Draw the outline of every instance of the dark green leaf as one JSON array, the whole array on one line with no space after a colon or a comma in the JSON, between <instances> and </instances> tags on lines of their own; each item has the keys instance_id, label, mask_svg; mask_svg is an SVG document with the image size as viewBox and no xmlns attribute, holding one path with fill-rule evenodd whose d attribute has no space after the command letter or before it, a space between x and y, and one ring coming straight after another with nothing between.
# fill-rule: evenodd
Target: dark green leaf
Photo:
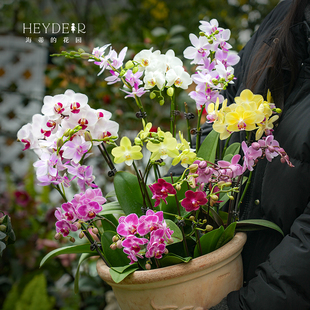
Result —
<instances>
[{"instance_id":1,"label":"dark green leaf","mask_svg":"<svg viewBox=\"0 0 310 310\"><path fill-rule=\"evenodd\" d=\"M77 268L75 276L74 285L74 290L75 294L77 294L79 290L79 277L80 273L79 272L81 264L86 260L91 257L95 255L94 254L88 253L83 253L80 257Z\"/></svg>"},{"instance_id":2,"label":"dark green leaf","mask_svg":"<svg viewBox=\"0 0 310 310\"><path fill-rule=\"evenodd\" d=\"M172 221L168 219L165 220L169 228L174 231L172 235L173 243L175 243L182 242L183 238L182 232L178 226Z\"/></svg>"},{"instance_id":3,"label":"dark green leaf","mask_svg":"<svg viewBox=\"0 0 310 310\"><path fill-rule=\"evenodd\" d=\"M219 226L225 225L224 224L223 220L219 214L220 213L217 213L214 207L210 207L210 211L211 215L216 223L217 223L218 227Z\"/></svg>"},{"instance_id":4,"label":"dark green leaf","mask_svg":"<svg viewBox=\"0 0 310 310\"><path fill-rule=\"evenodd\" d=\"M138 180L136 176L128 172L124 172L120 171L121 172L117 172L114 178L114 186L117 198L120 205L122 209L126 215L134 213L141 217L142 213L141 207L143 207L143 200Z\"/></svg>"},{"instance_id":5,"label":"dark green leaf","mask_svg":"<svg viewBox=\"0 0 310 310\"><path fill-rule=\"evenodd\" d=\"M54 250L50 252L46 255L44 257L41 261L40 263L40 267L41 267L50 259L56 256L63 254L73 254L87 253L91 253L94 255L98 254L97 253L96 251L91 251L90 248L90 244L83 244L81 245L76 245L64 247L57 249Z\"/></svg>"},{"instance_id":6,"label":"dark green leaf","mask_svg":"<svg viewBox=\"0 0 310 310\"><path fill-rule=\"evenodd\" d=\"M110 192L105 195L105 197L106 199L114 197L116 197L116 195L115 190L114 190Z\"/></svg>"},{"instance_id":7,"label":"dark green leaf","mask_svg":"<svg viewBox=\"0 0 310 310\"><path fill-rule=\"evenodd\" d=\"M0 241L0 256L2 256L2 253L5 248L6 248L6 244L4 242Z\"/></svg>"},{"instance_id":8,"label":"dark green leaf","mask_svg":"<svg viewBox=\"0 0 310 310\"><path fill-rule=\"evenodd\" d=\"M274 223L266 220L260 219L253 219L249 220L244 220L237 222L236 229L236 231L247 231L260 230L269 228L277 231L283 235L285 235L284 234L280 227Z\"/></svg>"},{"instance_id":9,"label":"dark green leaf","mask_svg":"<svg viewBox=\"0 0 310 310\"><path fill-rule=\"evenodd\" d=\"M115 202L110 202L103 205L103 209L99 214L99 215L114 214L124 214L124 212L121 207L118 201L113 201Z\"/></svg>"},{"instance_id":10,"label":"dark green leaf","mask_svg":"<svg viewBox=\"0 0 310 310\"><path fill-rule=\"evenodd\" d=\"M116 231L105 231L102 235L101 239L101 243L104 254L105 259L106 259L110 266L115 267L123 266L128 264L129 260L126 254L121 250L123 249L118 249L118 248L114 250L111 249L110 246L113 242L112 241L113 236L116 235Z\"/></svg>"},{"instance_id":11,"label":"dark green leaf","mask_svg":"<svg viewBox=\"0 0 310 310\"><path fill-rule=\"evenodd\" d=\"M225 152L223 159L229 161L231 161L224 158L227 157L225 156L232 155L231 158L235 155L239 153L240 149L240 143L238 142L236 142L232 144L228 146L228 147Z\"/></svg>"},{"instance_id":12,"label":"dark green leaf","mask_svg":"<svg viewBox=\"0 0 310 310\"><path fill-rule=\"evenodd\" d=\"M138 264L135 263L135 264L123 266L124 267L113 267L109 269L110 274L114 282L117 283L121 282L122 280L134 272L139 269Z\"/></svg>"},{"instance_id":13,"label":"dark green leaf","mask_svg":"<svg viewBox=\"0 0 310 310\"><path fill-rule=\"evenodd\" d=\"M219 133L215 132L217 131L212 130L207 136L201 145L199 151L198 149L197 157L199 157L203 158L203 159L214 163L216 155L216 153L219 137Z\"/></svg>"},{"instance_id":14,"label":"dark green leaf","mask_svg":"<svg viewBox=\"0 0 310 310\"><path fill-rule=\"evenodd\" d=\"M193 258L191 257L182 257L178 255L171 253L167 253L169 254L164 255L162 259L159 260L161 268L162 267L164 267L173 265L181 263L187 263Z\"/></svg>"},{"instance_id":15,"label":"dark green leaf","mask_svg":"<svg viewBox=\"0 0 310 310\"><path fill-rule=\"evenodd\" d=\"M230 224L224 231L217 243L216 248L217 249L223 246L233 238L235 234L236 222L234 222Z\"/></svg>"},{"instance_id":16,"label":"dark green leaf","mask_svg":"<svg viewBox=\"0 0 310 310\"><path fill-rule=\"evenodd\" d=\"M222 226L217 229L211 231L207 233L200 238L200 242L202 251L202 253L200 253L199 245L197 242L197 244L194 251L194 258L198 257L199 256L207 254L215 250L218 242L220 238L224 231L224 227Z\"/></svg>"},{"instance_id":17,"label":"dark green leaf","mask_svg":"<svg viewBox=\"0 0 310 310\"><path fill-rule=\"evenodd\" d=\"M4 232L0 231L0 240L2 240L7 236Z\"/></svg>"},{"instance_id":18,"label":"dark green leaf","mask_svg":"<svg viewBox=\"0 0 310 310\"><path fill-rule=\"evenodd\" d=\"M108 214L104 216L104 219L101 219L102 227L103 230L106 231L115 231L116 233L116 228L118 225L118 220L112 214Z\"/></svg>"}]
</instances>

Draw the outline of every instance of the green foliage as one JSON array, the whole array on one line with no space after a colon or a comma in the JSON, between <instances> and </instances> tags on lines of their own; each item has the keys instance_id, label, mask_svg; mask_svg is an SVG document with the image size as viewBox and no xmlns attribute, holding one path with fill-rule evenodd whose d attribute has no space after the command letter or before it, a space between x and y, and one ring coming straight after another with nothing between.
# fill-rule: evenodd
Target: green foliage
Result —
<instances>
[{"instance_id":1,"label":"green foliage","mask_svg":"<svg viewBox=\"0 0 310 310\"><path fill-rule=\"evenodd\" d=\"M123 266L128 264L128 260L127 256L122 250L117 248L114 250L111 249L110 246L112 242L112 238L116 235L116 231L105 231L101 238L101 243L103 251L104 256L110 266L117 267Z\"/></svg>"},{"instance_id":2,"label":"green foliage","mask_svg":"<svg viewBox=\"0 0 310 310\"><path fill-rule=\"evenodd\" d=\"M165 267L181 263L188 263L191 259L192 261L192 257L182 257L173 253L169 253L163 257L160 261L160 263L161 267Z\"/></svg>"},{"instance_id":3,"label":"green foliage","mask_svg":"<svg viewBox=\"0 0 310 310\"><path fill-rule=\"evenodd\" d=\"M18 288L17 284L16 284L12 286L12 288L7 296L3 305L3 306L2 310L15 310L17 301L19 300L20 294L18 290Z\"/></svg>"},{"instance_id":4,"label":"green foliage","mask_svg":"<svg viewBox=\"0 0 310 310\"><path fill-rule=\"evenodd\" d=\"M115 283L119 283L120 282L135 271L139 269L138 264L136 263L133 264L120 267L111 267L109 270L110 274L112 278Z\"/></svg>"},{"instance_id":5,"label":"green foliage","mask_svg":"<svg viewBox=\"0 0 310 310\"><path fill-rule=\"evenodd\" d=\"M228 161L230 162L233 156L237 154L239 154L240 148L240 143L238 142L236 142L232 144L228 146L228 147L223 155L223 160Z\"/></svg>"},{"instance_id":6,"label":"green foliage","mask_svg":"<svg viewBox=\"0 0 310 310\"><path fill-rule=\"evenodd\" d=\"M230 224L225 230L223 226L222 226L217 229L211 231L207 233L200 238L200 246L199 246L198 242L197 244L194 251L194 258L195 258L199 256L204 255L216 250L224 245L228 242L234 237L236 225L236 221L235 223ZM201 245L201 250L200 252L200 247Z\"/></svg>"},{"instance_id":7,"label":"green foliage","mask_svg":"<svg viewBox=\"0 0 310 310\"><path fill-rule=\"evenodd\" d=\"M214 163L215 158L219 139L219 133L215 132L217 131L212 130L204 140L200 147L200 148L197 154L197 157L203 158L204 160L209 161Z\"/></svg>"},{"instance_id":8,"label":"green foliage","mask_svg":"<svg viewBox=\"0 0 310 310\"><path fill-rule=\"evenodd\" d=\"M2 253L6 246L14 243L16 239L15 233L14 233L10 217L7 215L5 215L0 218L0 228L1 226L0 233L0 256L2 256Z\"/></svg>"},{"instance_id":9,"label":"green foliage","mask_svg":"<svg viewBox=\"0 0 310 310\"><path fill-rule=\"evenodd\" d=\"M93 256L93 254L87 253L82 253L79 260L75 276L74 287L74 292L77 294L79 290L79 284L80 268L82 263L89 258Z\"/></svg>"},{"instance_id":10,"label":"green foliage","mask_svg":"<svg viewBox=\"0 0 310 310\"><path fill-rule=\"evenodd\" d=\"M170 229L174 231L171 237L172 237L173 241L174 244L183 241L183 236L181 231L179 227L172 221L168 219L165 220L165 221Z\"/></svg>"},{"instance_id":11,"label":"green foliage","mask_svg":"<svg viewBox=\"0 0 310 310\"><path fill-rule=\"evenodd\" d=\"M122 209L126 215L133 213L135 213L139 216L143 215L142 214L143 200L139 185L138 180L136 176L128 172L124 172L120 171L122 172L117 172L114 178L114 185L117 198L120 205Z\"/></svg>"},{"instance_id":12,"label":"green foliage","mask_svg":"<svg viewBox=\"0 0 310 310\"><path fill-rule=\"evenodd\" d=\"M17 299L15 305L13 302L13 297L16 296L16 287L13 286L12 293L10 293L8 302L5 303L5 307L11 306L15 306L9 310L50 310L54 308L55 301L53 297L48 296L46 285L46 280L44 274L43 274L36 275L26 286L21 295ZM8 307L3 309L9 309Z\"/></svg>"},{"instance_id":13,"label":"green foliage","mask_svg":"<svg viewBox=\"0 0 310 310\"><path fill-rule=\"evenodd\" d=\"M54 257L58 256L62 254L76 254L85 253L96 254L96 252L91 250L89 244L84 244L80 245L76 245L64 247L57 249L54 250L50 252L46 255L44 257L41 261L40 263L40 267L41 267L49 260Z\"/></svg>"},{"instance_id":14,"label":"green foliage","mask_svg":"<svg viewBox=\"0 0 310 310\"><path fill-rule=\"evenodd\" d=\"M244 220L236 222L236 231L252 231L265 229L269 228L277 231L284 236L284 234L280 227L274 223L266 220L260 219L251 219L247 220Z\"/></svg>"}]
</instances>

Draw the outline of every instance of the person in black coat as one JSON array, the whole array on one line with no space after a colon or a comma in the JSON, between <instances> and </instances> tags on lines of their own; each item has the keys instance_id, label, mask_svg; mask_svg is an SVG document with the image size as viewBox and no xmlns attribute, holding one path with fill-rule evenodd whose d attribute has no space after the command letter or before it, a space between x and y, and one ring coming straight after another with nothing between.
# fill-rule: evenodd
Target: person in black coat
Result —
<instances>
[{"instance_id":1,"label":"person in black coat","mask_svg":"<svg viewBox=\"0 0 310 310\"><path fill-rule=\"evenodd\" d=\"M227 88L225 96L230 103L246 88L265 97L269 88L277 107L282 108L282 113L273 133L276 139L285 150L289 156L294 168L284 165L278 160L271 161L261 160L254 171L252 185L240 208L240 219L261 218L275 222L284 231L284 237L274 230L257 231L248 233L248 239L243 251L244 277L244 286L238 291L232 292L218 305L210 309L215 310L223 309L236 310L244 309L249 310L291 310L303 310L310 309L310 55L310 1L300 0L284 0L267 16L257 31L239 54L241 58L235 69L236 82Z\"/></svg>"}]
</instances>

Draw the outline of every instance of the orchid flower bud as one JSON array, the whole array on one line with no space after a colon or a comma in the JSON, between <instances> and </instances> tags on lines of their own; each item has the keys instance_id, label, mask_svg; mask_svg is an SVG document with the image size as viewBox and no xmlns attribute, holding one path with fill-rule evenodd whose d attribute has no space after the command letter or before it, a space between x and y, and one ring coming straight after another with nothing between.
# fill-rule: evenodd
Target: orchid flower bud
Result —
<instances>
[{"instance_id":1,"label":"orchid flower bud","mask_svg":"<svg viewBox=\"0 0 310 310\"><path fill-rule=\"evenodd\" d=\"M127 70L132 68L133 66L134 68L134 63L130 60L128 61L127 61L125 65L125 69L127 69Z\"/></svg>"}]
</instances>

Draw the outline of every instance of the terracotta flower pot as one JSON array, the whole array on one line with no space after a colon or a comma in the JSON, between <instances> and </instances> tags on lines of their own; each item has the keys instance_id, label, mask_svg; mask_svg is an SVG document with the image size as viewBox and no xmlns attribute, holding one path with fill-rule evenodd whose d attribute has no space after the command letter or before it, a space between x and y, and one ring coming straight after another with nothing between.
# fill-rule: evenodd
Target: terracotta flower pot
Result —
<instances>
[{"instance_id":1,"label":"terracotta flower pot","mask_svg":"<svg viewBox=\"0 0 310 310\"><path fill-rule=\"evenodd\" d=\"M237 233L231 241L219 249L213 252L195 259L186 264L184 263L168 267L145 271L136 271L121 282L117 284L113 281L109 273L109 269L102 260L98 260L97 265L97 271L100 277L112 287L119 304L122 310L205 310L217 304L230 292L241 288L243 281L243 276L241 252L246 241L246 234L242 233Z\"/></svg>"}]
</instances>

